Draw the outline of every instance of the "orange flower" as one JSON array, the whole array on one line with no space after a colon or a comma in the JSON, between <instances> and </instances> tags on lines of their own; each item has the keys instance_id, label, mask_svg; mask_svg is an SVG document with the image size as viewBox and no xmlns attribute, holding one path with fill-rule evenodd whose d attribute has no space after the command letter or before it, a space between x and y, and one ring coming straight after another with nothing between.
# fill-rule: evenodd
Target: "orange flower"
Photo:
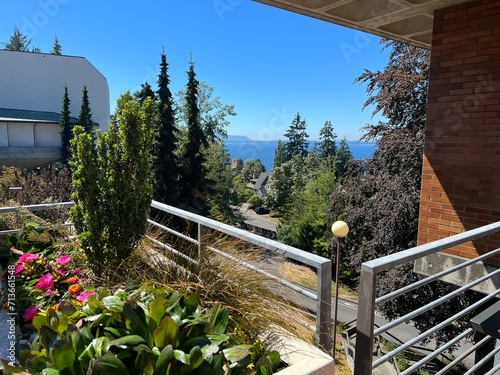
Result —
<instances>
[{"instance_id":1,"label":"orange flower","mask_svg":"<svg viewBox=\"0 0 500 375\"><path fill-rule=\"evenodd\" d=\"M74 277L70 277L68 280L68 284L73 284L77 283L80 279L76 276L72 276Z\"/></svg>"},{"instance_id":2,"label":"orange flower","mask_svg":"<svg viewBox=\"0 0 500 375\"><path fill-rule=\"evenodd\" d=\"M79 293L81 290L81 286L78 284L73 284L72 286L71 284L68 290L71 295L75 295Z\"/></svg>"}]
</instances>

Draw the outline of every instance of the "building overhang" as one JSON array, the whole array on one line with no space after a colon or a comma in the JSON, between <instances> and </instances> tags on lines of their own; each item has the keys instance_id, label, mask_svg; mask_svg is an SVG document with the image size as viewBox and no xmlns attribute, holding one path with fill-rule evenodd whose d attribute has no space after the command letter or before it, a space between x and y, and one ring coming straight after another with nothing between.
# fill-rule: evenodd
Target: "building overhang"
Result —
<instances>
[{"instance_id":1,"label":"building overhang","mask_svg":"<svg viewBox=\"0 0 500 375\"><path fill-rule=\"evenodd\" d=\"M429 49L431 45L434 11L467 2L471 0L253 0L258 2L316 18L383 37L396 40Z\"/></svg>"}]
</instances>

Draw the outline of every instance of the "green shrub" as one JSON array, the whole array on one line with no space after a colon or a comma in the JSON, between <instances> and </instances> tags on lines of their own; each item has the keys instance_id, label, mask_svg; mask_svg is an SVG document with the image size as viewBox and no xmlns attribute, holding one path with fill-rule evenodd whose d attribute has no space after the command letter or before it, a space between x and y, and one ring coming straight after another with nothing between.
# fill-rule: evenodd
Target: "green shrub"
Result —
<instances>
[{"instance_id":1,"label":"green shrub","mask_svg":"<svg viewBox=\"0 0 500 375\"><path fill-rule=\"evenodd\" d=\"M60 304L58 311L49 308L45 314L38 314L32 321L38 333L29 350L20 354L20 367L2 361L8 374L25 370L30 373L57 374L196 374L269 374L280 364L279 353L263 351L259 342L255 347L247 344L237 345L225 331L230 318L228 310L217 303L210 309L204 308L200 302L199 294L194 294L186 298L175 292L169 295L162 293L149 293L141 295L138 302L122 290L110 296L105 288L99 295L90 295L87 304L82 309L68 302Z\"/></svg>"},{"instance_id":2,"label":"green shrub","mask_svg":"<svg viewBox=\"0 0 500 375\"><path fill-rule=\"evenodd\" d=\"M137 103L128 92L118 99L116 119L118 123L113 123L104 134L99 134L96 153L93 147L92 136L84 132L82 127L78 126L74 128L75 138L71 141L72 149L72 157L70 163L75 191L72 196L75 203L71 210L71 217L88 260L89 266L97 277L112 275L121 261L129 257L145 233L152 195L151 173L154 106L150 99L146 99L142 105Z\"/></svg>"},{"instance_id":3,"label":"green shrub","mask_svg":"<svg viewBox=\"0 0 500 375\"><path fill-rule=\"evenodd\" d=\"M247 200L247 204L248 203L250 208L259 207L257 206L262 206L264 202L262 198L262 197L259 196L254 194Z\"/></svg>"}]
</instances>

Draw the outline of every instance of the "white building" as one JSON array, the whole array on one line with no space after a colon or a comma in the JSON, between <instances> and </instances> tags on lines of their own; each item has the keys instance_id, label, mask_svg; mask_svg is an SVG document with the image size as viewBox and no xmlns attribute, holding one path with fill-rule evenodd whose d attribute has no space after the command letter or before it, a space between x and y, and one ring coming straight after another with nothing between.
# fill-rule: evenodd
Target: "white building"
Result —
<instances>
[{"instance_id":1,"label":"white building","mask_svg":"<svg viewBox=\"0 0 500 375\"><path fill-rule=\"evenodd\" d=\"M109 90L106 78L91 64L84 57L63 56L47 54L0 50L0 165L12 165L22 167L30 167L47 164L60 158L61 137L59 133L59 120L64 92L64 86L68 86L68 92L71 102L70 109L72 117L78 117L80 110L83 86L87 87L93 119L103 131L107 129L110 121Z\"/></svg>"}]
</instances>

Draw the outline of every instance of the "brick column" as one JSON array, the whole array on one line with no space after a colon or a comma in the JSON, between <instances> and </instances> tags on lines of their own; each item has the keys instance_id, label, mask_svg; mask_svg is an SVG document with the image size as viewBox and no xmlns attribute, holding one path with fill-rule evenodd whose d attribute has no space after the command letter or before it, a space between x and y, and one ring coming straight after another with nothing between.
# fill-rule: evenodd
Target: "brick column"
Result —
<instances>
[{"instance_id":1,"label":"brick column","mask_svg":"<svg viewBox=\"0 0 500 375\"><path fill-rule=\"evenodd\" d=\"M418 243L423 244L500 220L500 2L491 0L478 0L436 11L434 17L434 27L431 54L431 64L420 212ZM485 239L454 248L449 253L468 258L500 246L500 236L491 236ZM500 264L500 257L492 261Z\"/></svg>"}]
</instances>

